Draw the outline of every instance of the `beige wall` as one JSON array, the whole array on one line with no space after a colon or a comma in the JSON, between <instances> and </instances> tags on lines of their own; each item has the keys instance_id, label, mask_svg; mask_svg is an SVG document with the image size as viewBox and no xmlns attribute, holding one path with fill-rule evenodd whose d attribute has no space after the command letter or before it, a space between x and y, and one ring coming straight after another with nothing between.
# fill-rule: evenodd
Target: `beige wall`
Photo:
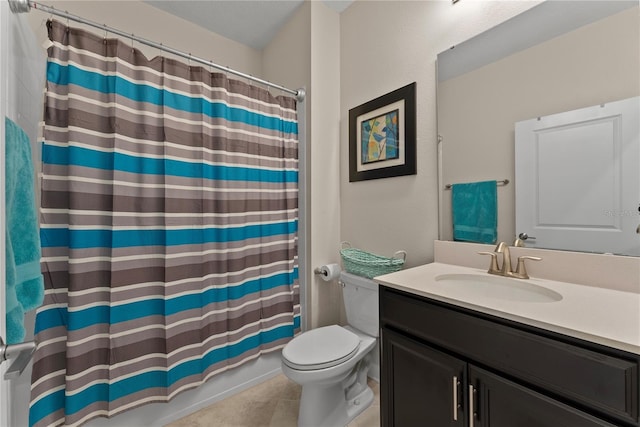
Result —
<instances>
[{"instance_id":1,"label":"beige wall","mask_svg":"<svg viewBox=\"0 0 640 427\"><path fill-rule=\"evenodd\" d=\"M455 78L442 82L439 86L438 130L443 139L443 184L507 178L512 183L498 189L498 241L513 242L517 233L515 229L514 136L514 122L636 96L640 94L640 61L638 11L636 7L588 25ZM450 191L445 191L442 198L442 240L452 240Z\"/></svg>"},{"instance_id":2,"label":"beige wall","mask_svg":"<svg viewBox=\"0 0 640 427\"><path fill-rule=\"evenodd\" d=\"M305 87L307 92L305 104L306 110L306 161L305 190L308 197L304 207L307 223L300 223L307 231L306 246L308 266L304 279L309 285L305 290L307 327L313 328L338 322L340 316L341 290L336 281L324 282L313 274L313 269L321 265L338 261L338 250L340 234L339 163L339 99L340 89L339 60L340 40L339 15L320 1L305 2L265 49L263 53L264 79L277 81L291 88Z\"/></svg>"},{"instance_id":3,"label":"beige wall","mask_svg":"<svg viewBox=\"0 0 640 427\"><path fill-rule=\"evenodd\" d=\"M378 254L390 256L399 249L408 251L407 267L433 261L433 242L438 236L438 217L435 60L438 53L509 18L538 2L462 1L454 5L449 1L357 1L341 14L341 110L340 154L341 160L340 196L341 200L341 239L349 241L355 246ZM348 109L415 81L417 86L417 175L348 183Z\"/></svg>"},{"instance_id":4,"label":"beige wall","mask_svg":"<svg viewBox=\"0 0 640 427\"><path fill-rule=\"evenodd\" d=\"M237 70L256 76L262 75L262 57L259 51L206 30L182 19L173 16L161 10L139 1L54 1L43 2L53 7L101 24L105 24L114 28L171 47ZM47 37L45 23L50 16L43 12L33 10L28 13L29 22L39 40L45 41ZM133 42L134 47L141 50L149 59L162 54L159 50ZM71 21L69 25L83 28L82 25ZM100 33L100 30L85 26L93 32ZM64 22L64 18L52 17Z\"/></svg>"},{"instance_id":5,"label":"beige wall","mask_svg":"<svg viewBox=\"0 0 640 427\"><path fill-rule=\"evenodd\" d=\"M310 238L311 244L310 267L314 268L324 264L339 262L340 222L340 90L340 16L320 1L312 1L311 40L311 69L310 108L311 112L310 171ZM312 299L311 322L312 327L322 326L338 322L342 305L342 293L337 281L325 282L314 275L308 288Z\"/></svg>"}]
</instances>

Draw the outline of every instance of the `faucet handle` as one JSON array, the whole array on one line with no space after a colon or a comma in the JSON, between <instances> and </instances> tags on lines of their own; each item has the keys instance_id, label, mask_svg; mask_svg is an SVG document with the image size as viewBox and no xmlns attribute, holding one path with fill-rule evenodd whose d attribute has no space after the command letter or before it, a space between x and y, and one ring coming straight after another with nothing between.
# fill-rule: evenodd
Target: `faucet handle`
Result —
<instances>
[{"instance_id":1,"label":"faucet handle","mask_svg":"<svg viewBox=\"0 0 640 427\"><path fill-rule=\"evenodd\" d=\"M539 261L543 258L534 256L525 256L527 255L518 257L517 267L515 272L512 275L512 277L523 279L528 279L529 277L526 270L525 264L525 260Z\"/></svg>"},{"instance_id":2,"label":"faucet handle","mask_svg":"<svg viewBox=\"0 0 640 427\"><path fill-rule=\"evenodd\" d=\"M488 272L490 274L500 274L500 271L498 267L497 257L497 253L495 252L480 251L478 254L491 256L491 260L490 265Z\"/></svg>"}]
</instances>

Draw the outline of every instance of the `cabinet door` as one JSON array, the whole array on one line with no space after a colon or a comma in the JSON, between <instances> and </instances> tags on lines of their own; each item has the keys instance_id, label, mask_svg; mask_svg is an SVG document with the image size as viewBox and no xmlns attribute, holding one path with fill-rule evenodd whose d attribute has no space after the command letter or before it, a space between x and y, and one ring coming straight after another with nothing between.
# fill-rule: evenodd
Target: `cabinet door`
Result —
<instances>
[{"instance_id":1,"label":"cabinet door","mask_svg":"<svg viewBox=\"0 0 640 427\"><path fill-rule=\"evenodd\" d=\"M469 364L469 386L467 391L471 397L469 413L473 418L473 422L468 425L475 427L603 427L614 427L615 426L534 391Z\"/></svg>"},{"instance_id":2,"label":"cabinet door","mask_svg":"<svg viewBox=\"0 0 640 427\"><path fill-rule=\"evenodd\" d=\"M381 334L382 346L381 393L382 423L383 427L441 427L465 425L464 396L464 386L466 378L466 363L460 360L430 348L423 344L383 327Z\"/></svg>"}]
</instances>

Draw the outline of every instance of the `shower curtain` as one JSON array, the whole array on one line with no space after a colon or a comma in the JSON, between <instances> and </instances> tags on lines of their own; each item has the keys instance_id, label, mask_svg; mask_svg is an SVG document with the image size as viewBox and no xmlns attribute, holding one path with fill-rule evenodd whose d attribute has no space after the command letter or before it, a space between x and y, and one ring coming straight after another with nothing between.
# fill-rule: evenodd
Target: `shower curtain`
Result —
<instances>
[{"instance_id":1,"label":"shower curtain","mask_svg":"<svg viewBox=\"0 0 640 427\"><path fill-rule=\"evenodd\" d=\"M159 57L149 60L125 41L105 38L50 20L43 153L41 217L42 268L45 279L45 302L36 315L36 343L31 390L30 425L78 425L98 416L109 417L142 404L169 400L181 391L198 386L212 376L282 347L300 326L300 311L297 258L298 194L297 126L296 101L187 63Z\"/></svg>"}]
</instances>

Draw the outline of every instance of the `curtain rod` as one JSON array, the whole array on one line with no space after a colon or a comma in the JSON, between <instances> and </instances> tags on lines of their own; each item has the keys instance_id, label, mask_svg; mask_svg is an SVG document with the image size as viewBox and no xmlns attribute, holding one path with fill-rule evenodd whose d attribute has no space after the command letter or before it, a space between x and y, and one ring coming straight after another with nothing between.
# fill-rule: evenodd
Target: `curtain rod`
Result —
<instances>
[{"instance_id":1,"label":"curtain rod","mask_svg":"<svg viewBox=\"0 0 640 427\"><path fill-rule=\"evenodd\" d=\"M250 75L230 68L226 66L222 66L208 60L197 57L192 55L140 37L136 36L106 25L97 23L61 10L29 0L8 0L10 9L14 13L22 13L29 12L32 8L38 10L65 18L103 30L160 50L160 51L167 52L194 62L209 66L223 71L293 95L295 95L298 101L303 101L305 98L305 91L301 89L294 90Z\"/></svg>"}]
</instances>

